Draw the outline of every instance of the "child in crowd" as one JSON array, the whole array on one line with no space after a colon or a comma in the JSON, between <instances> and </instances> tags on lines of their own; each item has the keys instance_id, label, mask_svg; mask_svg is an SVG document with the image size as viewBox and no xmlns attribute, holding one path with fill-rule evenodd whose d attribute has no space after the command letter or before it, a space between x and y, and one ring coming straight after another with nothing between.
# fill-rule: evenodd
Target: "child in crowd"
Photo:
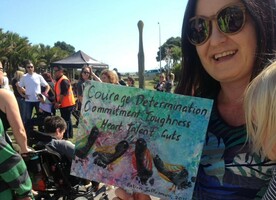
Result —
<instances>
[{"instance_id":1,"label":"child in crowd","mask_svg":"<svg viewBox=\"0 0 276 200\"><path fill-rule=\"evenodd\" d=\"M71 163L73 158L75 146L73 143L67 140L62 140L64 134L67 128L67 124L63 118L59 116L49 116L45 118L44 123L44 130L45 134L51 136L52 138L51 140L46 143L44 143L51 147L62 156L65 156L70 162ZM96 190L99 188L99 183L91 180L93 188ZM83 181L86 183L91 181L85 180Z\"/></svg>"},{"instance_id":2,"label":"child in crowd","mask_svg":"<svg viewBox=\"0 0 276 200\"><path fill-rule=\"evenodd\" d=\"M34 128L34 126L38 126L38 130L41 132L44 132L44 119L48 116L52 116L53 114L53 105L51 101L45 96L42 94L37 94L37 98L38 98L40 102L39 105L39 110L36 114L37 116L30 119L25 123L25 126L28 138L32 137L34 135L32 135Z\"/></svg>"},{"instance_id":3,"label":"child in crowd","mask_svg":"<svg viewBox=\"0 0 276 200\"><path fill-rule=\"evenodd\" d=\"M49 135L53 138L46 144L50 146L60 154L63 156L67 157L70 162L72 161L74 152L75 145L71 142L67 140L62 140L64 132L66 131L67 127L67 125L65 121L62 117L58 116L49 116L45 118L44 123L44 130L45 134Z\"/></svg>"},{"instance_id":4,"label":"child in crowd","mask_svg":"<svg viewBox=\"0 0 276 200\"><path fill-rule=\"evenodd\" d=\"M245 94L244 104L245 108L245 114L247 129L249 137L249 141L251 142L253 151L261 154L267 157L272 161L276 161L276 95L276 62L275 62L261 72L257 77L253 79L251 83L248 87ZM276 199L276 166L273 170L273 176L271 180L268 188L265 195L264 194L263 200Z\"/></svg>"},{"instance_id":5,"label":"child in crowd","mask_svg":"<svg viewBox=\"0 0 276 200\"><path fill-rule=\"evenodd\" d=\"M161 73L159 76L159 81L155 86L154 84L154 88L157 92L158 91L164 92L165 90L166 78L164 73Z\"/></svg>"},{"instance_id":6,"label":"child in crowd","mask_svg":"<svg viewBox=\"0 0 276 200\"><path fill-rule=\"evenodd\" d=\"M42 94L38 94L37 96L40 102L39 105L39 112L46 116L48 116L52 115L52 110L53 104L47 97Z\"/></svg>"}]
</instances>

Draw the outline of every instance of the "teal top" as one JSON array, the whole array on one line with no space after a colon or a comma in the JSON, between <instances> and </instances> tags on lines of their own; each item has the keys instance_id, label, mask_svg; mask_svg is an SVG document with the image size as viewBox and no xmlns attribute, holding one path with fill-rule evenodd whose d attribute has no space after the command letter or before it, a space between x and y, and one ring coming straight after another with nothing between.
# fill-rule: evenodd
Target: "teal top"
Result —
<instances>
[{"instance_id":1,"label":"teal top","mask_svg":"<svg viewBox=\"0 0 276 200\"><path fill-rule=\"evenodd\" d=\"M256 154L252 154L248 145L246 129L245 125L234 127L227 124L219 114L215 104L214 104L208 128L205 142L201 159L194 192L193 199L204 200L244 200L261 199L267 189L270 180L272 175L272 169L274 164Z\"/></svg>"}]
</instances>

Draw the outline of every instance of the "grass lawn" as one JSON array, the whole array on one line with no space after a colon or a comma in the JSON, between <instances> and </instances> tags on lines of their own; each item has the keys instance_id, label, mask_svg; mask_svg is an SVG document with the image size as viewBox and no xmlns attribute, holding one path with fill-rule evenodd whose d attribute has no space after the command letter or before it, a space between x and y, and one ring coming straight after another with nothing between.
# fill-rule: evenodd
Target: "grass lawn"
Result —
<instances>
[{"instance_id":1,"label":"grass lawn","mask_svg":"<svg viewBox=\"0 0 276 200\"><path fill-rule=\"evenodd\" d=\"M152 80L145 80L145 89L152 90L154 90L154 86L156 83L156 81ZM139 88L139 81L136 81L135 83L135 87Z\"/></svg>"}]
</instances>

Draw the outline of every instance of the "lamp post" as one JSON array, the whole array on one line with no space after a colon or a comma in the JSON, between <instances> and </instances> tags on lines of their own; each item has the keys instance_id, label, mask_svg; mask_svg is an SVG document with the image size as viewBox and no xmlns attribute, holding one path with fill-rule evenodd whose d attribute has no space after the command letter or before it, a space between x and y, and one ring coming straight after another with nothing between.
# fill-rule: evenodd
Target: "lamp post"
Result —
<instances>
[{"instance_id":1,"label":"lamp post","mask_svg":"<svg viewBox=\"0 0 276 200\"><path fill-rule=\"evenodd\" d=\"M159 54L160 62L159 60L160 64L160 72L161 70L161 26L159 22L158 21L159 29Z\"/></svg>"}]
</instances>

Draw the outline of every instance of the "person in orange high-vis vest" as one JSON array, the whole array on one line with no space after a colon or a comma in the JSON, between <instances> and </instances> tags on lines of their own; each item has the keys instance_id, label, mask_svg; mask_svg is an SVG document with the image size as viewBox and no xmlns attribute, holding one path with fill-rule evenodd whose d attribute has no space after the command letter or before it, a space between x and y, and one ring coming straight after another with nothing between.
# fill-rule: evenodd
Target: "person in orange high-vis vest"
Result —
<instances>
[{"instance_id":1,"label":"person in orange high-vis vest","mask_svg":"<svg viewBox=\"0 0 276 200\"><path fill-rule=\"evenodd\" d=\"M67 125L67 129L64 135L64 139L73 138L73 130L71 118L72 112L75 105L75 100L73 92L72 87L69 80L63 73L63 68L60 66L54 66L54 75L56 80L55 89L55 93L56 97L55 106L56 109L60 109L61 117L66 121Z\"/></svg>"}]
</instances>

